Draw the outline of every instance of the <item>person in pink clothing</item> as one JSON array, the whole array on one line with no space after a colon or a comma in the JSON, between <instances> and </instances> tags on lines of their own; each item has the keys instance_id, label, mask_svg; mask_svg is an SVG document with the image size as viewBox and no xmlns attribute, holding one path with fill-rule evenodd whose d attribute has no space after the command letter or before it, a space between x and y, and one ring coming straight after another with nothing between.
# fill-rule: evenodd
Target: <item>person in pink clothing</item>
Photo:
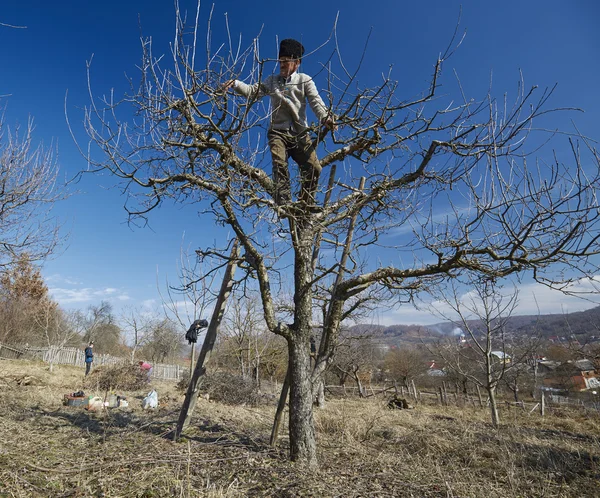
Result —
<instances>
[{"instance_id":1,"label":"person in pink clothing","mask_svg":"<svg viewBox=\"0 0 600 498\"><path fill-rule=\"evenodd\" d=\"M153 369L152 365L146 362L140 360L139 365L139 366L142 371L146 373L147 377L147 382L150 382L151 374L153 370Z\"/></svg>"}]
</instances>

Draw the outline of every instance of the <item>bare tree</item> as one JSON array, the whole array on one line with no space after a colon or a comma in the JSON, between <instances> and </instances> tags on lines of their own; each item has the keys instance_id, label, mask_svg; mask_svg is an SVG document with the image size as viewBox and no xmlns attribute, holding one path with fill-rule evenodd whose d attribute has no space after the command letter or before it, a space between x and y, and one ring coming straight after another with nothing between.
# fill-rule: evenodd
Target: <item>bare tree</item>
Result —
<instances>
[{"instance_id":1,"label":"bare tree","mask_svg":"<svg viewBox=\"0 0 600 498\"><path fill-rule=\"evenodd\" d=\"M150 335L153 317L141 309L127 309L123 314L121 319L127 328L131 335L132 343L130 351L130 361L133 365L135 358L135 356L139 348L143 347L148 340Z\"/></svg>"},{"instance_id":2,"label":"bare tree","mask_svg":"<svg viewBox=\"0 0 600 498\"><path fill-rule=\"evenodd\" d=\"M346 380L350 378L355 382L360 397L366 397L366 386L363 385L363 379L370 378L375 371L382 358L382 351L370 336L353 336L349 334L342 334L338 349L332 363L333 372L337 374L340 381L340 385L345 385Z\"/></svg>"},{"instance_id":3,"label":"bare tree","mask_svg":"<svg viewBox=\"0 0 600 498\"><path fill-rule=\"evenodd\" d=\"M253 377L258 383L261 358L264 352L269 347L269 341L262 340L265 327L259 298L255 295L240 299L237 295L232 295L228 309L223 322L222 332L226 339L220 345L226 347L239 368L239 372L243 378Z\"/></svg>"},{"instance_id":4,"label":"bare tree","mask_svg":"<svg viewBox=\"0 0 600 498\"><path fill-rule=\"evenodd\" d=\"M191 255L182 248L178 268L178 282L175 286L168 281L165 282L166 294L160 292L164 309L167 316L183 329L187 329L194 321L207 315L210 307L214 304L216 293L213 289L218 274L200 264L195 255Z\"/></svg>"},{"instance_id":5,"label":"bare tree","mask_svg":"<svg viewBox=\"0 0 600 498\"><path fill-rule=\"evenodd\" d=\"M98 305L90 305L85 312L79 312L79 319L84 325L84 330L83 339L86 344L93 341L97 350L107 353L116 354L120 353L123 346L123 340L121 327L118 324L113 311L113 307L108 301L103 301Z\"/></svg>"},{"instance_id":6,"label":"bare tree","mask_svg":"<svg viewBox=\"0 0 600 498\"><path fill-rule=\"evenodd\" d=\"M0 115L0 266L5 266L22 253L27 253L29 259L33 261L42 260L54 251L59 241L59 225L52 213L53 204L65 197L64 188L57 182L58 170L53 146L45 150L42 145L35 147L33 140L33 121L29 121L24 130L18 127L11 130L5 123L2 115Z\"/></svg>"},{"instance_id":7,"label":"bare tree","mask_svg":"<svg viewBox=\"0 0 600 498\"><path fill-rule=\"evenodd\" d=\"M386 376L389 376L396 382L400 381L404 387L409 388L411 382L417 379L426 373L427 367L426 359L423 351L411 346L403 346L388 351L384 359L384 365Z\"/></svg>"},{"instance_id":8,"label":"bare tree","mask_svg":"<svg viewBox=\"0 0 600 498\"><path fill-rule=\"evenodd\" d=\"M49 366L49 371L52 372L54 364L61 350L68 345L79 345L81 339L80 330L81 321L76 313L66 313L61 310L56 303L46 299L38 308L35 318L36 323L43 335L49 350L48 360Z\"/></svg>"},{"instance_id":9,"label":"bare tree","mask_svg":"<svg viewBox=\"0 0 600 498\"><path fill-rule=\"evenodd\" d=\"M447 368L455 372L458 376L469 380L485 389L488 395L491 417L494 427L498 427L499 419L496 394L500 382L512 371L521 371L531 353L531 348L524 349L515 347L515 340L510 337L507 325L518 303L518 290L506 295L501 287L493 279L472 280L466 288L471 290L462 296L455 281L451 283L449 292L441 299L451 309L451 313L445 313L437 309L437 314L449 320L465 332L466 342L461 341L454 337L441 342L432 352L442 358ZM514 385L516 373L512 380Z\"/></svg>"},{"instance_id":10,"label":"bare tree","mask_svg":"<svg viewBox=\"0 0 600 498\"><path fill-rule=\"evenodd\" d=\"M141 353L147 359L153 362L164 362L178 358L183 345L182 340L183 338L181 333L173 322L166 318L154 318L149 325L149 332Z\"/></svg>"},{"instance_id":11,"label":"bare tree","mask_svg":"<svg viewBox=\"0 0 600 498\"><path fill-rule=\"evenodd\" d=\"M221 89L224 82L240 74L255 83L273 68L271 60L261 57L258 37L245 49L229 40L216 41L199 20L187 27L179 11L169 57L154 53L151 39L142 40L141 75L126 99L97 99L90 88L91 103L85 114L85 127L95 148L88 156L91 171L110 172L131 199L127 207L131 220L144 220L167 199L182 204L198 204L218 225L226 225L235 233L244 251L238 266L246 276L239 285L258 285L266 329L285 338L288 344L290 387L289 431L291 459L317 464L313 408L313 387L333 357L341 324L356 307L375 296L403 303L443 281L469 272L498 278L530 270L537 281L556 286L566 285L569 268L582 274L591 267L590 255L598 252L598 154L582 136L583 149L573 137L565 137L573 152L571 160L560 156L536 163L534 155L548 138L563 138L535 124L551 112L547 105L553 91L527 87L520 81L515 99L496 99L491 90L479 100L462 95L459 81L449 99L437 95L443 70L458 43L453 42L434 62L430 84L421 95L406 99L389 72L374 86L365 86L359 81L360 68L345 65L336 38L315 54L328 60L316 82L327 89L326 95L340 128L335 134L314 126L314 142L330 181L321 184L317 196L322 208L307 211L300 201L275 206L275 185L267 172L263 134L269 116L266 106L252 97L230 96ZM314 368L311 368L310 341L314 321L322 318L312 312L317 294L328 292L322 339ZM278 311L276 296L289 279L293 290L293 305L286 315ZM199 256L226 264L228 248L211 247L198 251ZM295 168L291 185L297 192L302 180ZM377 248L383 248L379 262L367 257ZM138 118L129 119L132 105ZM197 40L208 41L203 49ZM335 163L341 172L332 174Z\"/></svg>"}]
</instances>

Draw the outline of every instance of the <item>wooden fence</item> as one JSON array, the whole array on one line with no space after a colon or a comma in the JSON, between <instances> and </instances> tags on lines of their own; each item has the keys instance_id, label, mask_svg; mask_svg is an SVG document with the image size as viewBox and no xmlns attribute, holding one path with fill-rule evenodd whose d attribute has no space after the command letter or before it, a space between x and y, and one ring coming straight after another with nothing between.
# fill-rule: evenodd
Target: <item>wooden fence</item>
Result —
<instances>
[{"instance_id":1,"label":"wooden fence","mask_svg":"<svg viewBox=\"0 0 600 498\"><path fill-rule=\"evenodd\" d=\"M0 343L0 359L37 359L47 363L73 365L85 368L85 355L83 350L71 347L63 348L55 346L45 347L17 346L7 346ZM180 380L186 369L178 365L164 364L153 364L153 369L151 377L164 380ZM110 366L129 363L129 358L116 357L108 354L102 354L94 353L93 367Z\"/></svg>"},{"instance_id":2,"label":"wooden fence","mask_svg":"<svg viewBox=\"0 0 600 498\"><path fill-rule=\"evenodd\" d=\"M7 346L0 343L0 359L24 359L29 358L25 351L20 350L13 347Z\"/></svg>"},{"instance_id":3,"label":"wooden fence","mask_svg":"<svg viewBox=\"0 0 600 498\"><path fill-rule=\"evenodd\" d=\"M470 406L484 408L488 406L489 401L482 390L468 394L448 392L444 386L432 391L420 390L413 384L408 388L401 386L363 386L363 396L368 397L379 395L392 396L397 390L397 394L417 404L422 402L436 404L444 406ZM498 407L510 409L514 407L531 413L538 409L543 413L544 407L557 408L564 406L577 409L590 410L600 412L600 401L586 401L566 396L561 396L544 393L543 400L540 392L540 401L516 402L498 398ZM335 396L359 395L358 388L354 386L325 385L326 391Z\"/></svg>"}]
</instances>

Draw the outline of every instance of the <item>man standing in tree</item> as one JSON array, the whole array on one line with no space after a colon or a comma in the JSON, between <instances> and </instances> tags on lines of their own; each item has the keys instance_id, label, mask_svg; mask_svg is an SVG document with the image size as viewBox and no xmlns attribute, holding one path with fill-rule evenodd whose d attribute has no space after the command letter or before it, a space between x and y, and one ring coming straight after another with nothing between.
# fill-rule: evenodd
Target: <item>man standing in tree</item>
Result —
<instances>
[{"instance_id":1,"label":"man standing in tree","mask_svg":"<svg viewBox=\"0 0 600 498\"><path fill-rule=\"evenodd\" d=\"M90 372L93 361L93 349L94 343L90 341L89 346L85 348L85 362L86 366L85 375L86 377Z\"/></svg>"},{"instance_id":2,"label":"man standing in tree","mask_svg":"<svg viewBox=\"0 0 600 498\"><path fill-rule=\"evenodd\" d=\"M273 180L275 184L274 198L277 205L284 205L292 201L288 163L290 155L299 166L301 177L301 186L300 201L309 206L314 206L319 177L322 168L317 157L309 132L306 114L306 105L307 101L318 119L330 129L335 130L334 120L320 96L313 80L310 76L297 72L305 49L301 43L293 39L285 39L280 42L279 57L280 75L271 75L262 82L249 85L238 80L229 80L224 84L225 89L233 88L236 92L248 98L257 99L268 95L271 99L272 109L268 139L272 156L273 172Z\"/></svg>"}]
</instances>

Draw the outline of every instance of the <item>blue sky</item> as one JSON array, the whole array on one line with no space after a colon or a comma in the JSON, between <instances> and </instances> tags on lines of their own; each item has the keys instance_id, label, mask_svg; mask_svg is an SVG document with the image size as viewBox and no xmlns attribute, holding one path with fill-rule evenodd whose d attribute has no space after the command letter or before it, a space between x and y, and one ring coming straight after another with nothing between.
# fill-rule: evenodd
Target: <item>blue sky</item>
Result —
<instances>
[{"instance_id":1,"label":"blue sky","mask_svg":"<svg viewBox=\"0 0 600 498\"><path fill-rule=\"evenodd\" d=\"M461 29L467 33L463 44L444 69L447 74L456 69L467 96L484 97L492 76L495 92L515 92L521 70L527 85L558 86L551 105L585 108L586 113L570 115L582 133L600 140L597 124L600 116L600 96L598 91L600 38L597 21L600 17L600 4L593 0L570 1L544 0L491 2L442 0L407 2L398 0L326 2L307 0L303 2L250 2L216 1L213 13L214 42L225 40L225 13L234 39L241 33L244 46L261 31L261 56L276 56L276 37L301 39L309 51L326 41L339 11L338 33L341 51L349 63L359 57L371 27L372 31L362 77L375 79L391 65L405 97L415 96L427 85L436 57L448 45L462 4ZM35 119L37 141L57 145L61 172L67 179L87 167L68 131L64 110L67 91L67 110L76 136L85 143L81 108L88 104L86 62L92 58L93 87L99 96L114 88L117 96L127 91L126 75L135 76L140 57L140 34L153 37L154 52L166 51L174 30L173 1L107 0L100 2L19 0L4 0L0 9L0 23L26 28L0 27L0 95L7 125L25 124L30 116ZM168 206L152 214L149 228L128 227L123 198L110 177L87 175L75 186L73 196L55 207L68 239L57 256L44 265L43 272L55 298L66 308L83 308L107 298L118 310L124 306L160 307L158 285L164 288L165 278L175 282L181 248L191 249L223 237L224 232L192 210ZM572 311L592 306L589 302L575 300L526 284L521 288L521 313ZM406 307L374 317L374 321L385 324L439 321ZM303 72L316 73L321 57L327 57L330 50L322 50L303 62ZM196 2L181 0L181 7L194 13ZM200 10L205 20L212 4L203 2Z\"/></svg>"}]
</instances>

